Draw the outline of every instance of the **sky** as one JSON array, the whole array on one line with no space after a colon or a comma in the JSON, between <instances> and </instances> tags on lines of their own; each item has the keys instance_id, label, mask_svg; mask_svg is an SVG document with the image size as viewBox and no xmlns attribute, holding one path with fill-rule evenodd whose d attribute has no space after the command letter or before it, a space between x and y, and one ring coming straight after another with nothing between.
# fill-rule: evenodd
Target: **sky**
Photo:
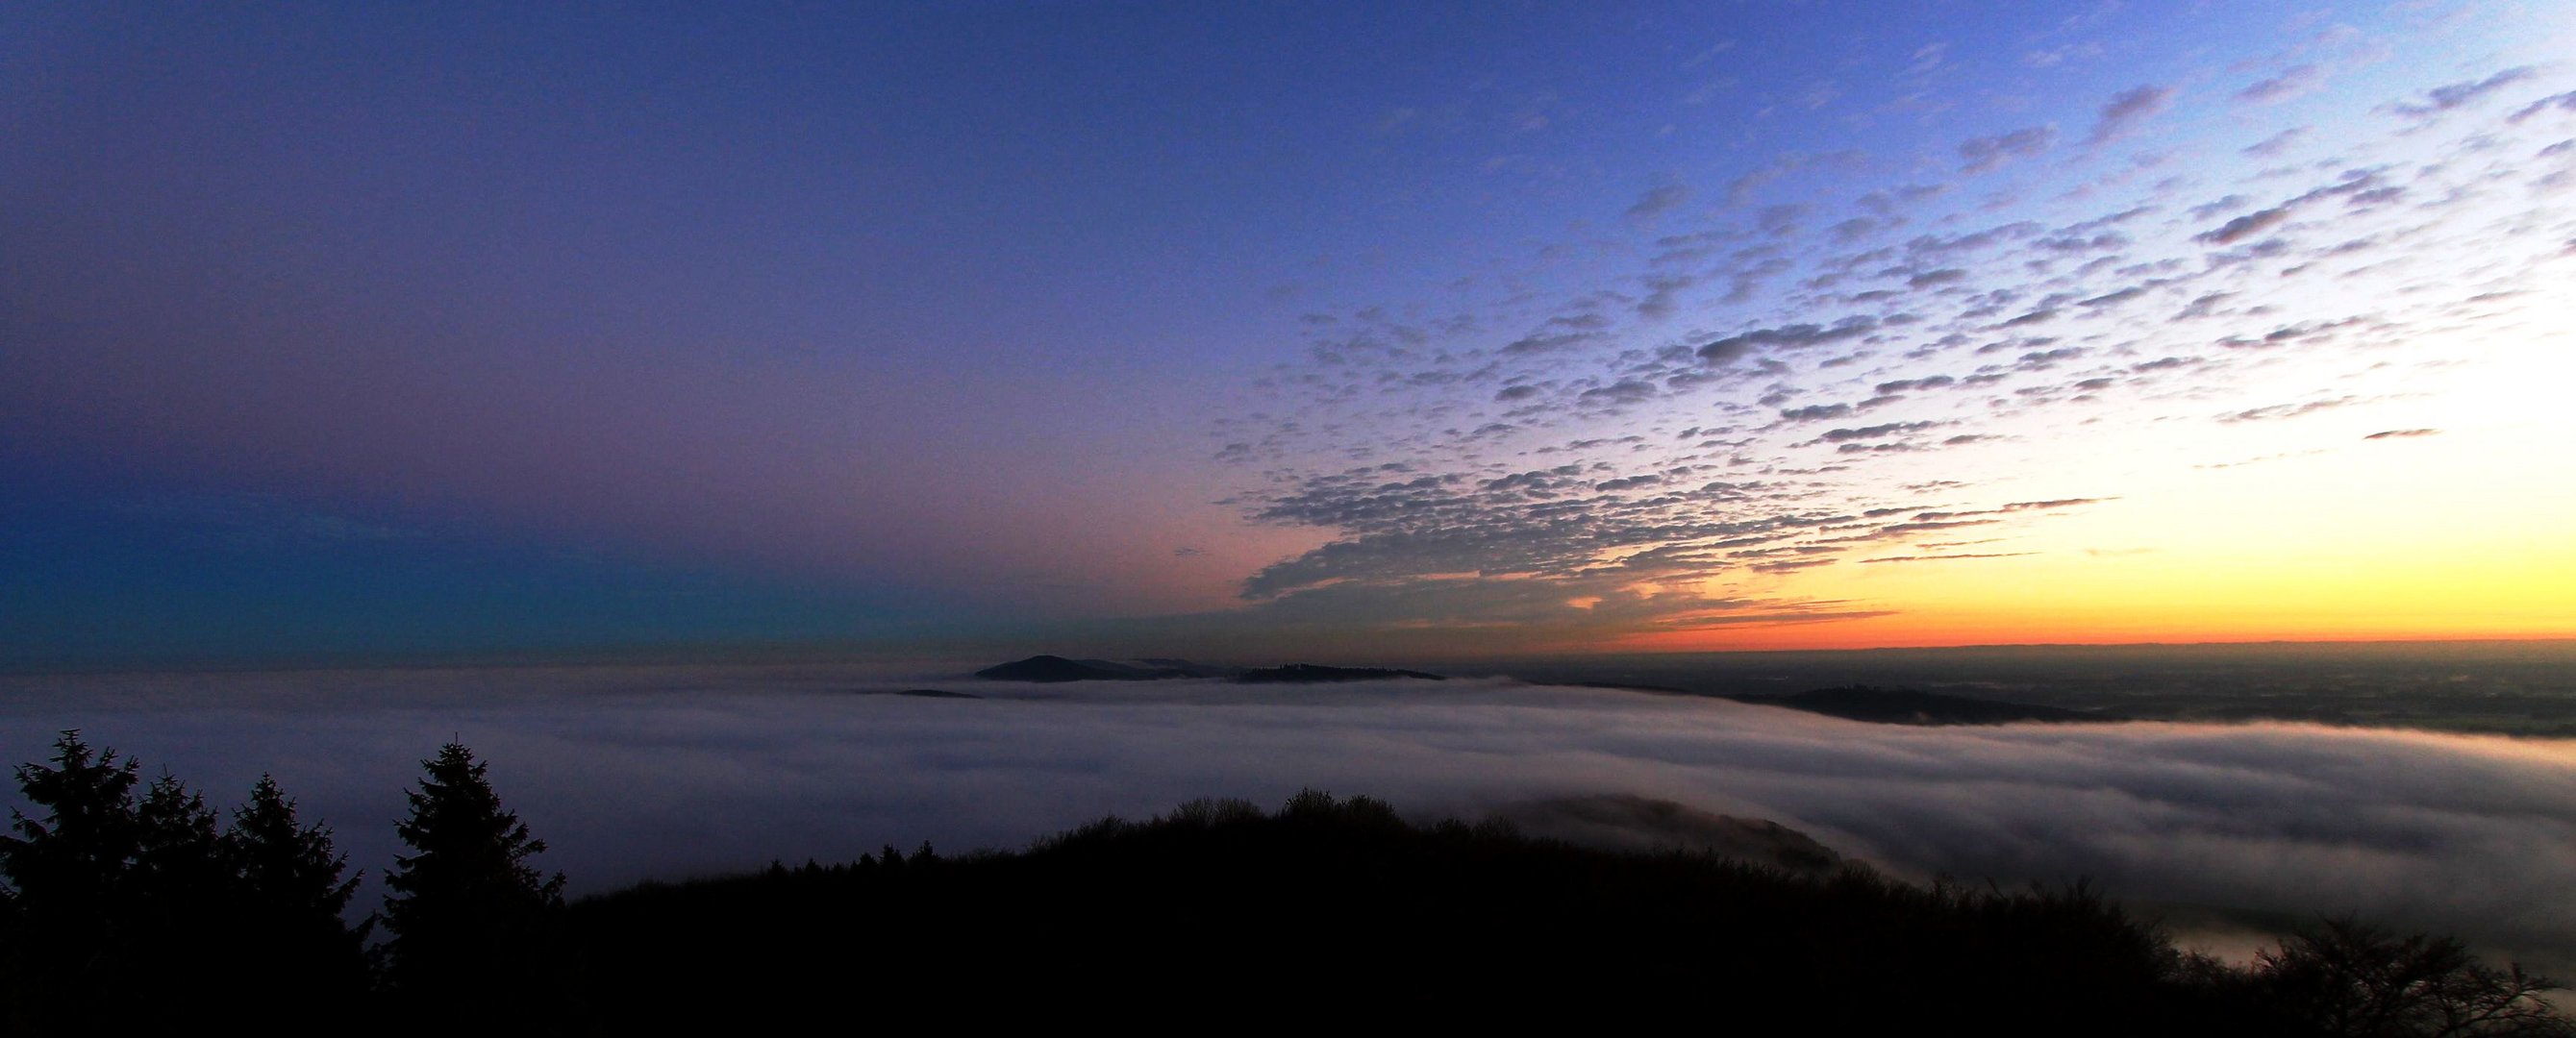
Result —
<instances>
[{"instance_id":1,"label":"sky","mask_svg":"<svg viewBox=\"0 0 2576 1038\"><path fill-rule=\"evenodd\" d=\"M2576 13L2561 3L2384 4L1002 4L690 7L13 5L0 13L0 663L39 668L137 661L845 650L1420 659L1604 650L2576 636L2576 485L2563 451L2576 426Z\"/></svg>"}]
</instances>

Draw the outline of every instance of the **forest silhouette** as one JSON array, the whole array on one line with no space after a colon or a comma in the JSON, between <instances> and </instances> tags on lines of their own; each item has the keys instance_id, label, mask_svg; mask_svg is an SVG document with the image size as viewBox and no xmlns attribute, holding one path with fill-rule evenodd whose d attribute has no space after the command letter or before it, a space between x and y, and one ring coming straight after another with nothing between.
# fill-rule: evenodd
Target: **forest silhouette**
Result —
<instances>
[{"instance_id":1,"label":"forest silhouette","mask_svg":"<svg viewBox=\"0 0 2576 1038\"><path fill-rule=\"evenodd\" d=\"M1014 851L942 856L928 845L721 878L641 885L571 903L533 861L546 847L501 801L469 748L452 742L421 763L381 911L348 919L357 880L324 827L300 822L292 799L264 776L226 822L195 791L64 731L50 760L15 770L25 801L0 845L0 1022L10 1034L60 1033L105 1024L169 1028L231 1021L275 1032L578 1034L725 1028L803 1020L1051 1024L1090 1020L1181 1026L1690 1022L1734 1030L1870 1034L1952 1028L1978 1033L2410 1036L2576 1034L2542 996L2552 981L2478 960L2453 938L2397 934L2348 918L2318 920L2240 967L2177 949L2168 935L2085 882L2017 890L1955 883L1907 884L1858 865L1802 874L1696 852L1611 852L1531 837L1502 822L1411 824L1381 800L1304 791L1273 812L1240 800L1196 800L1146 822L1106 818Z\"/></svg>"}]
</instances>

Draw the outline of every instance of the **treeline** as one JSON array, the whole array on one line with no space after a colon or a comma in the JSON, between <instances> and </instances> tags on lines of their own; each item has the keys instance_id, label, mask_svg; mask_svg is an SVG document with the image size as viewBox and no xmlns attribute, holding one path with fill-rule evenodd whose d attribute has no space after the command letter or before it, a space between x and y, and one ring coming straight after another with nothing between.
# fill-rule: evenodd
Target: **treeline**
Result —
<instances>
[{"instance_id":1,"label":"treeline","mask_svg":"<svg viewBox=\"0 0 2576 1038\"><path fill-rule=\"evenodd\" d=\"M571 1021L561 876L541 877L526 861L545 846L500 804L467 747L450 743L429 761L397 831L414 853L396 858L383 908L352 925L346 913L358 882L323 826L301 824L293 801L265 774L225 824L199 794L167 773L144 784L138 761L93 749L71 730L57 738L51 762L16 769L21 794L41 815L15 810L0 849L0 1026L9 1034L67 1034L113 1026L155 1029L231 1024L270 1033L425 1032L463 1023L499 1033L558 1030Z\"/></svg>"},{"instance_id":2,"label":"treeline","mask_svg":"<svg viewBox=\"0 0 2576 1038\"><path fill-rule=\"evenodd\" d=\"M227 826L172 778L141 785L134 762L96 755L67 732L52 763L19 768L20 787L45 817L19 816L1 852L11 1033L58 1033L98 1023L252 1021L271 1031L732 1032L779 1022L1063 1026L1074 1022L1232 1029L1387 1024L1512 1027L1654 1023L1729 1032L2428 1036L2576 1034L2539 996L2549 981L2478 962L2454 939L2398 936L2350 921L2323 922L2240 968L2176 950L2167 936L2086 885L2026 890L1898 883L1861 867L1807 877L1691 853L1607 853L1528 837L1501 823L1409 825L1382 801L1304 792L1273 812L1239 801L1198 801L1145 823L1107 819L1015 851L940 856L927 845L722 879L641 886L572 904L527 862L543 846L499 803L469 750L445 746L413 793L384 909L355 927L341 922L354 884L321 828L298 825L291 802L264 780Z\"/></svg>"}]
</instances>

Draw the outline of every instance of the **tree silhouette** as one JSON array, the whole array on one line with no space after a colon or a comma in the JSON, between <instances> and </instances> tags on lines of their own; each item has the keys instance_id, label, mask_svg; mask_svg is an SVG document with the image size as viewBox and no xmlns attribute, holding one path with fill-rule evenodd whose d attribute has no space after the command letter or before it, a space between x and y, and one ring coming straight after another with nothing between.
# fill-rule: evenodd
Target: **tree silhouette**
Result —
<instances>
[{"instance_id":1,"label":"tree silhouette","mask_svg":"<svg viewBox=\"0 0 2576 1038\"><path fill-rule=\"evenodd\" d=\"M361 878L342 879L346 856L335 853L330 832L320 825L304 828L297 821L294 801L284 795L271 776L263 775L254 787L250 802L237 810L224 847L244 883L244 898L278 915L308 915L339 919Z\"/></svg>"},{"instance_id":2,"label":"tree silhouette","mask_svg":"<svg viewBox=\"0 0 2576 1038\"><path fill-rule=\"evenodd\" d=\"M445 1022L473 1021L486 1028L503 1019L511 1031L543 1030L555 1022L561 996L553 974L563 906L563 876L543 877L526 860L546 848L512 812L504 810L485 777L486 769L464 745L449 742L436 758L422 761L427 776L407 795L410 816L396 826L399 837L415 852L398 858L389 876L384 921L392 936L385 948L387 981L415 1024L431 1029Z\"/></svg>"},{"instance_id":3,"label":"tree silhouette","mask_svg":"<svg viewBox=\"0 0 2576 1038\"><path fill-rule=\"evenodd\" d=\"M0 838L0 872L12 889L7 916L7 990L0 992L12 1030L33 1031L52 1022L107 1018L103 1014L124 1008L116 996L124 984L133 919L129 904L131 871L141 833L134 796L140 769L131 758L120 762L112 750L94 754L74 729L57 737L52 766L25 764L14 771L25 799L46 812L38 819L12 809L11 835Z\"/></svg>"},{"instance_id":4,"label":"tree silhouette","mask_svg":"<svg viewBox=\"0 0 2576 1038\"><path fill-rule=\"evenodd\" d=\"M2257 953L2256 981L2272 1003L2301 1024L2328 1035L2374 1038L2381 1036L2569 1036L2576 1031L2539 993L2559 986L2548 978L2527 974L2517 963L2500 970L2479 961L2458 940L2421 935L2403 936L2347 918L2330 920L2285 938L2276 950Z\"/></svg>"},{"instance_id":5,"label":"tree silhouette","mask_svg":"<svg viewBox=\"0 0 2576 1038\"><path fill-rule=\"evenodd\" d=\"M113 911L123 917L122 934L130 987L137 992L151 990L155 997L124 1014L141 1022L167 1024L183 1021L219 995L227 981L245 979L253 969L231 940L244 915L236 899L237 882L223 852L216 813L175 777L166 773L150 782L135 810L136 840L123 891Z\"/></svg>"},{"instance_id":6,"label":"tree silhouette","mask_svg":"<svg viewBox=\"0 0 2576 1038\"><path fill-rule=\"evenodd\" d=\"M323 1020L363 995L368 979L362 945L373 920L351 929L342 918L361 876L343 877L346 856L336 854L327 828L299 825L293 799L286 797L270 776L264 774L253 788L250 801L235 811L230 829L223 838L222 853L237 880L235 895L239 918L235 932L246 958L266 964L280 975L304 978L313 988L312 1016Z\"/></svg>"},{"instance_id":7,"label":"tree silhouette","mask_svg":"<svg viewBox=\"0 0 2576 1038\"><path fill-rule=\"evenodd\" d=\"M39 821L12 809L12 836L0 837L0 868L29 906L93 906L106 900L108 890L121 882L140 835L133 790L139 780L139 765L129 758L120 763L113 749L94 755L75 730L66 730L55 741L54 767L27 763L14 771L26 800L49 813Z\"/></svg>"}]
</instances>

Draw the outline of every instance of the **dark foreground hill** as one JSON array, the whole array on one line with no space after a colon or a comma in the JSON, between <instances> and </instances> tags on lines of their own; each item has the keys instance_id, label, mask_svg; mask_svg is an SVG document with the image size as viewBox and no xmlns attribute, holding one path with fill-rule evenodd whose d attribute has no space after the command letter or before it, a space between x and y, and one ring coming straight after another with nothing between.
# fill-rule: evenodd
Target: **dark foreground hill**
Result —
<instances>
[{"instance_id":1,"label":"dark foreground hill","mask_svg":"<svg viewBox=\"0 0 2576 1038\"><path fill-rule=\"evenodd\" d=\"M2027 892L1890 882L1787 828L1633 796L1571 796L1503 809L1533 829L1632 849L1600 850L1534 837L1508 823L1408 825L1383 803L1304 792L1273 814L1239 801L1197 801L1147 824L1105 820L1016 852L942 859L928 848L672 886L648 885L571 905L527 859L544 847L494 795L470 749L451 742L425 768L397 834L416 854L396 858L384 911L353 927L345 912L355 885L325 830L297 822L290 800L266 778L223 830L212 807L167 773L137 795L142 769L65 731L50 762L16 769L27 803L0 838L0 1035L104 1032L447 1035L746 1033L1019 1027L1270 1032L1328 1027L1594 1031L1648 1025L1755 1034L2562 1036L2572 1031L2536 993L2549 982L2479 963L2458 942L2327 921L2239 969L2188 955L2084 885Z\"/></svg>"},{"instance_id":2,"label":"dark foreground hill","mask_svg":"<svg viewBox=\"0 0 2576 1038\"><path fill-rule=\"evenodd\" d=\"M2177 954L2162 935L2086 887L2019 893L1946 885L1920 889L1854 867L1803 875L1688 853L1613 853L1527 837L1503 824L1410 826L1379 802L1306 793L1271 815L1242 802L1196 802L1150 824L1105 820L1017 852L945 859L923 850L672 886L647 886L575 904L569 927L583 965L585 1018L602 1031L741 1028L778 1020L838 1020L852 1027L913 1020L980 1027L1071 1024L1260 1031L1310 1027L1673 1026L1713 1033L2163 1035L2435 1034L2437 1028L2330 1029L2369 989L2332 970L2241 971Z\"/></svg>"},{"instance_id":3,"label":"dark foreground hill","mask_svg":"<svg viewBox=\"0 0 2576 1038\"><path fill-rule=\"evenodd\" d=\"M1814 878L1828 874L1846 864L1841 855L1806 834L1769 820L1738 818L1694 809L1671 801L1626 794L1597 794L1521 801L1496 808L1491 815L1530 836L1563 841L1586 847L1637 851L1692 850Z\"/></svg>"}]
</instances>

